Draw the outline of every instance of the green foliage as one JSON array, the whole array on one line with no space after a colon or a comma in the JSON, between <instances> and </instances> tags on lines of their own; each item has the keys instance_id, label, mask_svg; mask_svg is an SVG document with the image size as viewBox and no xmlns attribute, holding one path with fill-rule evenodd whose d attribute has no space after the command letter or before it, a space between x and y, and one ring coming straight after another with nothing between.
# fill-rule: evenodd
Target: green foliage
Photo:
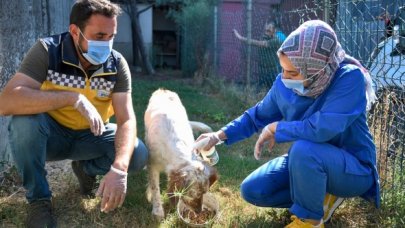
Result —
<instances>
[{"instance_id":1,"label":"green foliage","mask_svg":"<svg viewBox=\"0 0 405 228\"><path fill-rule=\"evenodd\" d=\"M383 218L383 223L388 226L403 227L405 226L405 190L402 186L402 188L389 190L391 191L386 190L382 192L382 202L381 213Z\"/></svg>"},{"instance_id":2,"label":"green foliage","mask_svg":"<svg viewBox=\"0 0 405 228\"><path fill-rule=\"evenodd\" d=\"M220 93L206 93L207 89L201 89L199 90L191 84L183 83L175 79L162 81L158 83L146 80L138 80L140 79L134 81L133 86L133 97L134 109L137 117L138 127L138 135L143 138L144 132L144 128L143 117L151 94L158 88L163 88L171 90L177 93L186 109L190 120L199 121L206 123L216 130L235 118L244 111L245 107L243 103L235 97L231 99Z\"/></svg>"},{"instance_id":3,"label":"green foliage","mask_svg":"<svg viewBox=\"0 0 405 228\"><path fill-rule=\"evenodd\" d=\"M168 4L179 4L179 10L171 9L167 16L173 19L181 31L182 41L181 47L182 61L182 68L185 75L192 75L197 70L202 68L203 66L207 48L211 39L210 33L211 35L213 20L213 7L217 1L213 0L208 1L204 0L185 0L181 1L169 0L158 0L157 4L163 5Z\"/></svg>"}]
</instances>

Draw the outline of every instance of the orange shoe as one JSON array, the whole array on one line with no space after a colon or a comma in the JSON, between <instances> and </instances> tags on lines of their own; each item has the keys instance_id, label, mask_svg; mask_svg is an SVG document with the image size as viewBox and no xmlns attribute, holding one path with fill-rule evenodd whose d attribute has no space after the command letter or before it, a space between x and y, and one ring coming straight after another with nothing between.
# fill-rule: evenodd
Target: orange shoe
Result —
<instances>
[{"instance_id":1,"label":"orange shoe","mask_svg":"<svg viewBox=\"0 0 405 228\"><path fill-rule=\"evenodd\" d=\"M324 223L326 223L328 222L335 211L342 203L344 199L330 194L328 193L326 193L326 194L323 205L324 214L323 219Z\"/></svg>"},{"instance_id":2,"label":"orange shoe","mask_svg":"<svg viewBox=\"0 0 405 228\"><path fill-rule=\"evenodd\" d=\"M292 222L286 226L284 227L287 228L324 228L324 226L323 221L319 222L321 223L317 225L314 225L310 223L303 221L294 215L290 218L294 221Z\"/></svg>"}]
</instances>

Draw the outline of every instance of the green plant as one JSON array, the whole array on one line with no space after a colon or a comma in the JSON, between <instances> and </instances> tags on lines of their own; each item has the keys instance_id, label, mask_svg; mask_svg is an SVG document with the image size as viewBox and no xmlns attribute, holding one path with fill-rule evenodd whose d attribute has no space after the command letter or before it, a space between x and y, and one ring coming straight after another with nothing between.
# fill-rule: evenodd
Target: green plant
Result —
<instances>
[{"instance_id":1,"label":"green plant","mask_svg":"<svg viewBox=\"0 0 405 228\"><path fill-rule=\"evenodd\" d=\"M173 4L177 4L178 8L170 10L167 16L173 19L181 32L182 41L181 46L182 64L182 68L184 75L193 75L196 70L204 71L208 68L203 66L208 61L207 50L211 38L210 34L212 33L210 25L212 24L213 7L216 3L216 1L210 0L185 0L181 1L169 0L158 0L157 5Z\"/></svg>"}]
</instances>

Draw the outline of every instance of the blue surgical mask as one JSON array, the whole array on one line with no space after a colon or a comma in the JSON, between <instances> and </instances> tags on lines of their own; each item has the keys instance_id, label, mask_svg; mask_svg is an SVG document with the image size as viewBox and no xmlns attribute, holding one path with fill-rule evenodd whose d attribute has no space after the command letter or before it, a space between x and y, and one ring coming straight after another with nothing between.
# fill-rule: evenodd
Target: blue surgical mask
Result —
<instances>
[{"instance_id":1,"label":"blue surgical mask","mask_svg":"<svg viewBox=\"0 0 405 228\"><path fill-rule=\"evenodd\" d=\"M84 58L94 65L98 65L102 64L106 61L110 54L112 50L113 43L113 39L107 41L103 41L89 40L85 37L81 31L80 32L81 34L88 44L88 48L87 53L84 53L81 49L79 44L79 48L81 52Z\"/></svg>"},{"instance_id":2,"label":"blue surgical mask","mask_svg":"<svg viewBox=\"0 0 405 228\"><path fill-rule=\"evenodd\" d=\"M294 89L301 93L302 94L304 94L305 90L304 85L304 81L306 80L299 80L285 79L281 79L286 88L293 89Z\"/></svg>"},{"instance_id":3,"label":"blue surgical mask","mask_svg":"<svg viewBox=\"0 0 405 228\"><path fill-rule=\"evenodd\" d=\"M301 94L304 94L309 90L305 89L304 85L305 81L312 80L312 78L319 74L319 73L325 69L327 65L324 67L316 73L312 75L308 78L303 80L299 80L285 79L281 79L286 88L292 89L297 91Z\"/></svg>"}]
</instances>

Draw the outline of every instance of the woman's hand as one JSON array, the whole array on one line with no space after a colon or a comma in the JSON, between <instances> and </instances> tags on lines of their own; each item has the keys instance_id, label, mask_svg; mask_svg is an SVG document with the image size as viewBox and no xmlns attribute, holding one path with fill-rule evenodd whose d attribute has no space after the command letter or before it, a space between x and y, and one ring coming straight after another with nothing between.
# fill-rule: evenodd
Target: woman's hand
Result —
<instances>
[{"instance_id":1,"label":"woman's hand","mask_svg":"<svg viewBox=\"0 0 405 228\"><path fill-rule=\"evenodd\" d=\"M205 133L200 135L195 142L195 145L197 145L199 141L200 141L205 138L209 138L209 139L206 145L202 149L206 151L210 150L212 147L223 142L223 140L225 140L224 134L222 131L218 131L218 132Z\"/></svg>"},{"instance_id":2,"label":"woman's hand","mask_svg":"<svg viewBox=\"0 0 405 228\"><path fill-rule=\"evenodd\" d=\"M259 160L261 155L261 152L265 143L268 142L268 148L269 152L271 152L275 144L275 141L274 136L277 126L278 122L274 122L264 127L256 143L254 151L254 156L256 160Z\"/></svg>"}]
</instances>

